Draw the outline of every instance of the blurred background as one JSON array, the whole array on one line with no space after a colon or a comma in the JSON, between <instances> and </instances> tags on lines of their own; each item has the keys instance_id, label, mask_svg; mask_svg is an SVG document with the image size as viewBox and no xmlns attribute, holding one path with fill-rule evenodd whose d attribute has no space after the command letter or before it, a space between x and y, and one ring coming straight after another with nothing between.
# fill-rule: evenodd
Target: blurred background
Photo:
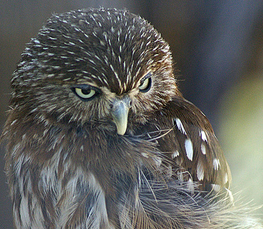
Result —
<instances>
[{"instance_id":1,"label":"blurred background","mask_svg":"<svg viewBox=\"0 0 263 229\"><path fill-rule=\"evenodd\" d=\"M27 42L35 35L52 13L60 13L74 9L100 6L107 7L125 8L147 19L162 35L171 47L177 71L179 86L185 97L199 107L207 116L212 123L231 168L233 177L232 187L234 192L240 192L244 202L252 200L253 205L263 205L263 62L263 0L247 1L243 0L223 1L191 1L169 0L164 1L154 0L115 0L111 1L91 0L14 0L0 1L0 133L2 131L6 116L10 94L9 82L18 62ZM11 202L9 198L4 171L4 145L2 144L0 150L0 228L12 228ZM262 209L257 213L263 213Z\"/></svg>"}]
</instances>

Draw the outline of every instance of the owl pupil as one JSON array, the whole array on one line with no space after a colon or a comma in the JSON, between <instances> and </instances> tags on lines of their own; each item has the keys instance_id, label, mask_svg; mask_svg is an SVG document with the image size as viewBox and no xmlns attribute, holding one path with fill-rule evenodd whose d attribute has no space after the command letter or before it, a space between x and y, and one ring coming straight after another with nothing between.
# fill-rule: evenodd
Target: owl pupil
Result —
<instances>
[{"instance_id":1,"label":"owl pupil","mask_svg":"<svg viewBox=\"0 0 263 229\"><path fill-rule=\"evenodd\" d=\"M91 89L89 88L85 89L82 89L82 93L86 95L90 93L91 91Z\"/></svg>"}]
</instances>

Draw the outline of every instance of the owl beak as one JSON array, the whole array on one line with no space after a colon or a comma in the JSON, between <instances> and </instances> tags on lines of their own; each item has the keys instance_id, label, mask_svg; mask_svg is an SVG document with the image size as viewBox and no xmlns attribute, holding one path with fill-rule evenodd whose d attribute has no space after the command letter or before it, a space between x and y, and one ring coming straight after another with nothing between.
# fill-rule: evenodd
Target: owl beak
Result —
<instances>
[{"instance_id":1,"label":"owl beak","mask_svg":"<svg viewBox=\"0 0 263 229\"><path fill-rule=\"evenodd\" d=\"M129 110L131 106L131 102L130 98L126 97L122 99L117 99L113 102L112 107L111 113L112 115L113 121L115 124L117 129L117 133L120 135L124 135L127 129L128 120L128 116Z\"/></svg>"}]
</instances>

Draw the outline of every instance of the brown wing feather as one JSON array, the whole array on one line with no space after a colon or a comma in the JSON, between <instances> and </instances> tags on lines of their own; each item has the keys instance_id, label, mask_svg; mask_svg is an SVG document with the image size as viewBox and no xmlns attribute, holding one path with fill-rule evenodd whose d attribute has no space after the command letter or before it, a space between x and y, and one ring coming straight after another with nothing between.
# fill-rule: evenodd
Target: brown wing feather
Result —
<instances>
[{"instance_id":1,"label":"brown wing feather","mask_svg":"<svg viewBox=\"0 0 263 229\"><path fill-rule=\"evenodd\" d=\"M223 188L229 188L231 177L230 170L210 123L206 117L198 108L188 101L181 97L175 97L166 107L162 112L161 116L168 120L166 124L171 126L173 130L159 140L159 147L162 152L171 152L167 154L173 162L173 168L178 179L181 179L193 181L200 183L200 189L208 191L212 189L218 191Z\"/></svg>"}]
</instances>

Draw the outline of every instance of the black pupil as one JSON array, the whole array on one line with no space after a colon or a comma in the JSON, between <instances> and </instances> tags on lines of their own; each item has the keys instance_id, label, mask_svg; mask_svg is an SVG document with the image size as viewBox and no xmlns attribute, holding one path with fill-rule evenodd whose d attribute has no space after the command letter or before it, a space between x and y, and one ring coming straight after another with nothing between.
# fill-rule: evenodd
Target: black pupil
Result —
<instances>
[{"instance_id":1,"label":"black pupil","mask_svg":"<svg viewBox=\"0 0 263 229\"><path fill-rule=\"evenodd\" d=\"M82 89L82 93L86 95L90 93L91 89L89 88L85 88L87 89Z\"/></svg>"}]
</instances>

